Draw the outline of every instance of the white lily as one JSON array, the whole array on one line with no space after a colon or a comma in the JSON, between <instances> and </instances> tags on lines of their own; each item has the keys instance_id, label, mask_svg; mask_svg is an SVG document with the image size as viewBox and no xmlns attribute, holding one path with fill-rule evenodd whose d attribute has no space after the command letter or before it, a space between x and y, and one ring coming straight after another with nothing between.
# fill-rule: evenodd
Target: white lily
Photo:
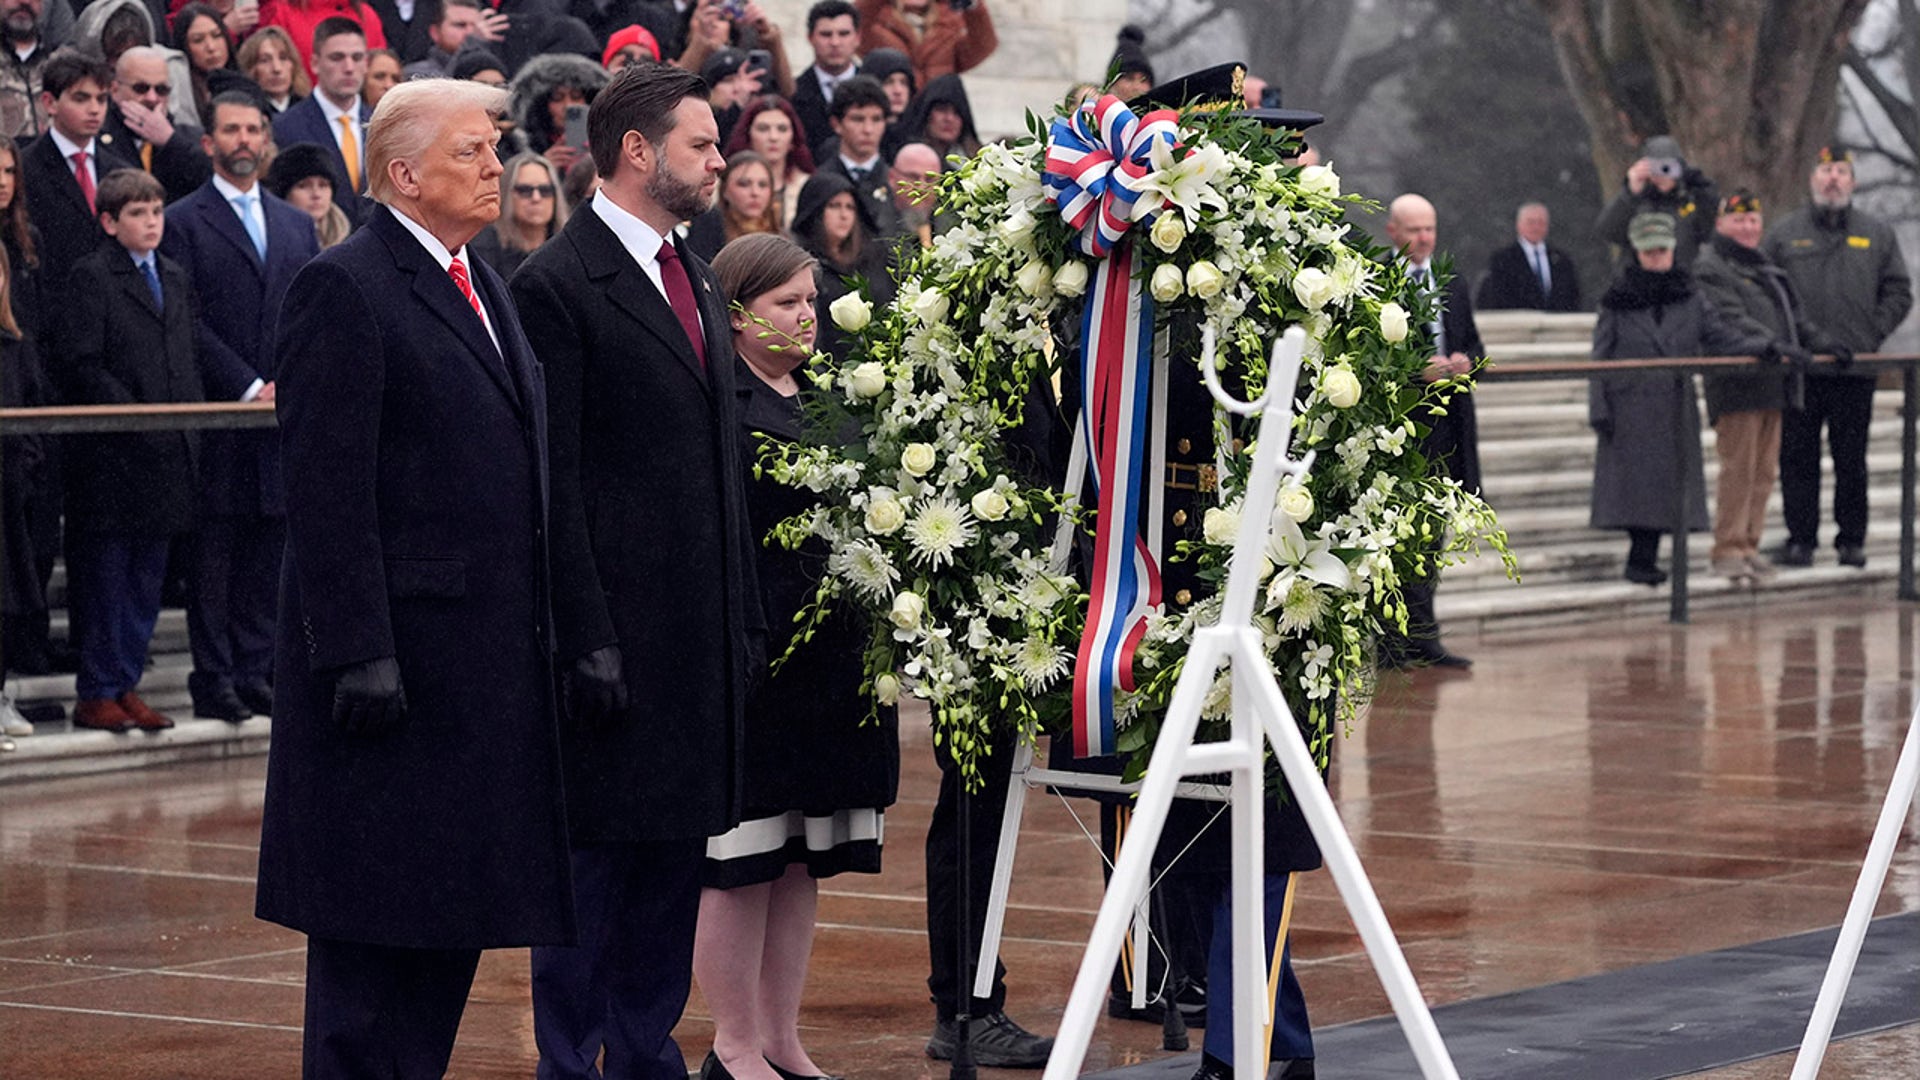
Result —
<instances>
[{"instance_id":1,"label":"white lily","mask_svg":"<svg viewBox=\"0 0 1920 1080\"><path fill-rule=\"evenodd\" d=\"M1115 172L1137 196L1131 211L1132 220L1139 221L1169 204L1179 209L1190 224L1196 221L1203 205L1225 211L1226 201L1212 185L1213 179L1227 170L1228 162L1224 149L1210 143L1176 157L1174 148L1162 140L1155 140L1150 149L1150 160L1153 170L1136 181L1126 181L1122 173Z\"/></svg>"},{"instance_id":2,"label":"white lily","mask_svg":"<svg viewBox=\"0 0 1920 1080\"><path fill-rule=\"evenodd\" d=\"M1348 589L1350 581L1349 571L1343 560L1332 552L1327 541L1320 539L1307 539L1299 523L1283 512L1274 512L1266 552L1277 569L1276 578L1298 576L1340 590Z\"/></svg>"}]
</instances>

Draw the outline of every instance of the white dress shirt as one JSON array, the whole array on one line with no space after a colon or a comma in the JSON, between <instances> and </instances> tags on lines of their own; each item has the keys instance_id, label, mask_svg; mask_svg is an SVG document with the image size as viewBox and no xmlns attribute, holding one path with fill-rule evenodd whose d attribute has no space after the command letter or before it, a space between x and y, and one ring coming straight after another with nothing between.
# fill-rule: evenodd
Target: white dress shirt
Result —
<instances>
[{"instance_id":1,"label":"white dress shirt","mask_svg":"<svg viewBox=\"0 0 1920 1080\"><path fill-rule=\"evenodd\" d=\"M83 146L73 143L50 124L47 130L69 169L73 168L73 155L84 151L87 155L85 166L97 193L100 174L98 167L98 139L91 139Z\"/></svg>"},{"instance_id":2,"label":"white dress shirt","mask_svg":"<svg viewBox=\"0 0 1920 1080\"><path fill-rule=\"evenodd\" d=\"M659 251L667 241L653 227L617 205L602 192L596 192L591 201L591 208L609 228L659 292L662 298L671 302L664 285L659 260ZM688 276L690 287L692 283L690 272Z\"/></svg>"},{"instance_id":3,"label":"white dress shirt","mask_svg":"<svg viewBox=\"0 0 1920 1080\"><path fill-rule=\"evenodd\" d=\"M859 65L856 61L840 74L834 75L828 73L819 68L816 63L813 69L825 100L830 104L839 85L859 73Z\"/></svg>"},{"instance_id":4,"label":"white dress shirt","mask_svg":"<svg viewBox=\"0 0 1920 1080\"><path fill-rule=\"evenodd\" d=\"M1530 268L1541 281L1543 293L1550 293L1552 278L1547 248L1544 243L1536 244L1520 239L1519 243L1527 255Z\"/></svg>"},{"instance_id":5,"label":"white dress shirt","mask_svg":"<svg viewBox=\"0 0 1920 1080\"><path fill-rule=\"evenodd\" d=\"M448 271L454 257L458 256L468 271L470 282L474 282L475 296L480 297L477 281L478 275L464 245L458 253L450 252L431 232L398 209L389 207L398 221L417 239L438 264L443 272ZM480 305L480 315L489 337L500 352L500 346L490 318L486 313L485 302L482 297Z\"/></svg>"}]
</instances>

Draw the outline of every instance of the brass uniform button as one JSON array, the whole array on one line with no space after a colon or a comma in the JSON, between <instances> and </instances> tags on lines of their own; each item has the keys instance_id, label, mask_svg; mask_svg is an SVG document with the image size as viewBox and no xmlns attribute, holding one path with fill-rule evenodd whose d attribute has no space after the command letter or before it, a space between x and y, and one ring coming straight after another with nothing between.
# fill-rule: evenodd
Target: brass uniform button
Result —
<instances>
[{"instance_id":1,"label":"brass uniform button","mask_svg":"<svg viewBox=\"0 0 1920 1080\"><path fill-rule=\"evenodd\" d=\"M1184 526L1188 519L1188 515L1186 511L1182 510L1176 510L1172 516L1172 523L1176 526Z\"/></svg>"},{"instance_id":2,"label":"brass uniform button","mask_svg":"<svg viewBox=\"0 0 1920 1080\"><path fill-rule=\"evenodd\" d=\"M1192 443L1190 439L1186 438L1180 438L1176 444L1176 451L1182 454L1190 453L1192 449Z\"/></svg>"},{"instance_id":3,"label":"brass uniform button","mask_svg":"<svg viewBox=\"0 0 1920 1080\"><path fill-rule=\"evenodd\" d=\"M1175 595L1174 599L1177 604L1183 606L1189 605L1193 599L1190 590L1184 589L1180 589Z\"/></svg>"}]
</instances>

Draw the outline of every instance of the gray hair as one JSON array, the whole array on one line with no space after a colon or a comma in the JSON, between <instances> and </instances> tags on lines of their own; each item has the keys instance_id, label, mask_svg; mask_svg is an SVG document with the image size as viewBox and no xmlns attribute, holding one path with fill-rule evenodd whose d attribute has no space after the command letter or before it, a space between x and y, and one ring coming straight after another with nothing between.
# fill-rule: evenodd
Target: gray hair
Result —
<instances>
[{"instance_id":1,"label":"gray hair","mask_svg":"<svg viewBox=\"0 0 1920 1080\"><path fill-rule=\"evenodd\" d=\"M368 125L365 135L369 190L375 200L389 204L396 193L388 173L393 161L416 161L437 139L441 122L458 111L477 107L496 119L504 113L508 99L506 90L470 81L445 78L414 79L394 86L382 97Z\"/></svg>"},{"instance_id":2,"label":"gray hair","mask_svg":"<svg viewBox=\"0 0 1920 1080\"><path fill-rule=\"evenodd\" d=\"M151 45L130 47L115 60L115 73L118 78L122 65L129 61L156 61L167 64L169 57L169 50Z\"/></svg>"}]
</instances>

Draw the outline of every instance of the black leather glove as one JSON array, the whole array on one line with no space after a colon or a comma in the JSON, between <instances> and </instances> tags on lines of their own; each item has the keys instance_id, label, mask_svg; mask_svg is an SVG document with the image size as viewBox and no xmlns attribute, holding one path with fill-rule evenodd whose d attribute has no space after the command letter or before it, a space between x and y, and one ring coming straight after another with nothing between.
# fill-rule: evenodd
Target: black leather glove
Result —
<instances>
[{"instance_id":1,"label":"black leather glove","mask_svg":"<svg viewBox=\"0 0 1920 1080\"><path fill-rule=\"evenodd\" d=\"M617 645L607 645L576 659L566 677L568 712L575 722L587 725L604 725L623 718L629 706L628 690L623 676L621 651Z\"/></svg>"},{"instance_id":2,"label":"black leather glove","mask_svg":"<svg viewBox=\"0 0 1920 1080\"><path fill-rule=\"evenodd\" d=\"M350 665L340 670L334 686L333 719L349 734L371 736L397 729L405 718L406 702L397 660L391 656Z\"/></svg>"},{"instance_id":3,"label":"black leather glove","mask_svg":"<svg viewBox=\"0 0 1920 1080\"><path fill-rule=\"evenodd\" d=\"M1804 374L1811 366L1813 362L1813 353L1802 347L1789 345L1782 348L1781 353L1796 373Z\"/></svg>"},{"instance_id":4,"label":"black leather glove","mask_svg":"<svg viewBox=\"0 0 1920 1080\"><path fill-rule=\"evenodd\" d=\"M1839 370L1847 370L1853 365L1855 358L1855 353L1850 347L1839 343L1832 343L1828 349L1835 358L1835 367Z\"/></svg>"}]
</instances>

